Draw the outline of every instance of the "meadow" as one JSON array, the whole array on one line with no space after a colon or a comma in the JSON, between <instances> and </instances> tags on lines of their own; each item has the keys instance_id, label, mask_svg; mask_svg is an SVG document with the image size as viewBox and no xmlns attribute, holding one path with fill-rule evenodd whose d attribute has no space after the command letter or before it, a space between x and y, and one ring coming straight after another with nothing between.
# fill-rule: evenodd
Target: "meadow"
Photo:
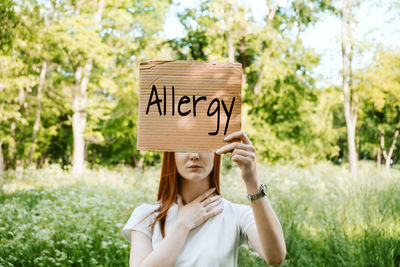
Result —
<instances>
[{"instance_id":1,"label":"meadow","mask_svg":"<svg viewBox=\"0 0 400 267\"><path fill-rule=\"evenodd\" d=\"M129 254L129 243L124 240L120 232L134 208L144 202L155 201L160 172L160 165L143 170L122 166L107 168L98 166L84 172L83 176L75 177L57 165L50 165L43 169L6 172L1 181L0 200L0 266L128 266ZM350 177L346 166L338 166L328 162L322 162L304 169L290 165L258 166L258 173L262 181L268 185L270 200L283 226L287 247L287 256L283 266L400 266L400 170L377 169L373 162L360 162L358 179ZM222 165L221 190L224 197L232 202L248 204L244 184L240 177L240 168ZM239 266L266 266L262 259L244 243L239 250Z\"/></svg>"}]
</instances>

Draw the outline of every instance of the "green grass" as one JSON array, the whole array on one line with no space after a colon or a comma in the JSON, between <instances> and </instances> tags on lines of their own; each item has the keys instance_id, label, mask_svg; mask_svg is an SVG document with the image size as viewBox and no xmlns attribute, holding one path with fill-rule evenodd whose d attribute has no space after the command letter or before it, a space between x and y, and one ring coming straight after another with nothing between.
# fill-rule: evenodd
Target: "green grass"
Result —
<instances>
[{"instance_id":1,"label":"green grass","mask_svg":"<svg viewBox=\"0 0 400 267\"><path fill-rule=\"evenodd\" d=\"M158 185L160 170L159 166L150 168L144 171L121 166L110 169L99 167L86 171L81 178L75 177L55 166L50 166L40 170L27 170L22 173L7 172L1 182L0 199L0 266L127 266L129 257L129 244L121 237L120 232L134 207L144 202L154 202ZM278 166L259 166L258 173L262 180L268 185L271 202L283 226L288 253L283 266L400 266L400 170L378 170L372 162L361 162L358 179L351 178L345 166L341 167L326 163L320 163L307 169L300 169L290 165ZM221 188L223 196L232 202L248 204L244 184L240 177L240 169L235 167L229 170L222 168ZM245 244L239 250L239 266L267 266L261 259Z\"/></svg>"}]
</instances>

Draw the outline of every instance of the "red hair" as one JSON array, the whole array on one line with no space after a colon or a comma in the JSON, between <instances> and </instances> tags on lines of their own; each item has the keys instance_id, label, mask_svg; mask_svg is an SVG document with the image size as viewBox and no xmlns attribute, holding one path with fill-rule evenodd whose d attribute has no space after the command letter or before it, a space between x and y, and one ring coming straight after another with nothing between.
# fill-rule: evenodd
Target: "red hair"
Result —
<instances>
[{"instance_id":1,"label":"red hair","mask_svg":"<svg viewBox=\"0 0 400 267\"><path fill-rule=\"evenodd\" d=\"M182 178L177 171L175 160L175 152L164 152L161 173L161 177L158 190L157 200L160 204L159 208L154 211L159 213L154 220L151 225L152 232L154 229L154 227L157 221L160 221L160 225L162 237L165 238L165 223L168 211L175 201L178 193L182 195L181 188L181 182L180 184ZM215 187L218 195L220 195L220 175L221 155L214 153L214 159L213 168L209 176L210 188Z\"/></svg>"}]
</instances>

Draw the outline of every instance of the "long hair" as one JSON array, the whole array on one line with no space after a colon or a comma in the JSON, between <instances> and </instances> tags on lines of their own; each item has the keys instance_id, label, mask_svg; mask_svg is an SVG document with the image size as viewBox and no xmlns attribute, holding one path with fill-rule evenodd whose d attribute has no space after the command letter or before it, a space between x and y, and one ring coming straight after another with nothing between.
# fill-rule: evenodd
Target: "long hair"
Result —
<instances>
[{"instance_id":1,"label":"long hair","mask_svg":"<svg viewBox=\"0 0 400 267\"><path fill-rule=\"evenodd\" d=\"M181 188L181 180L182 178L177 171L175 160L175 152L164 152L163 157L162 168L161 173L161 177L158 190L157 200L160 204L159 208L154 211L159 213L154 220L151 225L152 232L154 229L154 227L157 221L160 221L160 225L162 237L165 238L165 224L168 210L172 206L176 199L178 193L182 195ZM218 195L220 195L220 175L221 155L214 153L214 159L213 168L209 176L210 182L210 187L215 187Z\"/></svg>"}]
</instances>

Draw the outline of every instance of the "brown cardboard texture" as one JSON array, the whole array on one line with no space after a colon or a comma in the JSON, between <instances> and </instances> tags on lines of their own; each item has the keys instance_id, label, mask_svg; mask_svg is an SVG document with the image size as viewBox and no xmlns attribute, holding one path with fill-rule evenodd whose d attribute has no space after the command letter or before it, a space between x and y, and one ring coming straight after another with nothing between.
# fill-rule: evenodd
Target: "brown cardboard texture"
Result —
<instances>
[{"instance_id":1,"label":"brown cardboard texture","mask_svg":"<svg viewBox=\"0 0 400 267\"><path fill-rule=\"evenodd\" d=\"M228 135L241 129L241 100L242 68L240 63L226 63L191 61L149 61L140 64L140 78L139 111L137 149L143 150L190 152L215 151L228 143L222 140Z\"/></svg>"}]
</instances>

